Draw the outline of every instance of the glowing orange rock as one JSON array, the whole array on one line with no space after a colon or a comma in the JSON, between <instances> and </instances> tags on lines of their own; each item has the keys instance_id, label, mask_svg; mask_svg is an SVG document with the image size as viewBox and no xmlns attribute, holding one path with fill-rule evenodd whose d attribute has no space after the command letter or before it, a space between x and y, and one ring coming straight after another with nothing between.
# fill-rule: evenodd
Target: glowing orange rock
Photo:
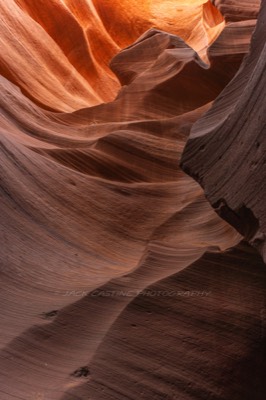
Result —
<instances>
[{"instance_id":1,"label":"glowing orange rock","mask_svg":"<svg viewBox=\"0 0 266 400\"><path fill-rule=\"evenodd\" d=\"M23 92L37 103L47 108L60 111L69 111L113 100L118 92L119 83L109 67L110 59L123 48L131 44L148 29L154 27L180 36L204 57L207 45L214 40L221 31L224 25L223 19L218 10L207 1L178 2L178 8L176 1L136 1L78 0L41 0L37 2L33 0L0 0L2 43L3 50L0 57L0 72L6 77L21 88Z\"/></svg>"}]
</instances>

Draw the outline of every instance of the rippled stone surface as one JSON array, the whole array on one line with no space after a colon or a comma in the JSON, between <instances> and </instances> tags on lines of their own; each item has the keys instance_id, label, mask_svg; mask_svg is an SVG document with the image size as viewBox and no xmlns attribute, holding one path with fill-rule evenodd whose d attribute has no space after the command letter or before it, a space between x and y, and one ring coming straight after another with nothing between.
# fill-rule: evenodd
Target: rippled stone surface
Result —
<instances>
[{"instance_id":1,"label":"rippled stone surface","mask_svg":"<svg viewBox=\"0 0 266 400\"><path fill-rule=\"evenodd\" d=\"M265 266L259 254L241 238L254 242L263 230L264 144L256 147L258 162L253 169L244 166L243 158L253 165L254 139L254 128L263 139L264 71L262 47L264 43L264 15L262 10L250 51L250 40L256 25L259 2L237 5L232 2L182 1L147 1L138 1L42 0L1 0L1 40L3 47L0 58L1 84L1 264L0 399L7 400L141 399L176 399L263 400L265 391L262 373L265 368ZM256 191L256 206L248 205L250 212L240 212L241 225L221 213L224 203L214 201L211 194L217 180L221 191L243 203ZM223 172L231 168L232 153L240 159L239 177ZM224 119L243 126L241 139L234 135ZM203 188L180 168L181 156L183 169L198 179L203 170ZM212 161L222 153L222 162L216 164ZM228 176L230 187L227 191L224 181ZM233 143L227 152L228 136ZM217 141L216 129L222 132Z\"/></svg>"}]
</instances>

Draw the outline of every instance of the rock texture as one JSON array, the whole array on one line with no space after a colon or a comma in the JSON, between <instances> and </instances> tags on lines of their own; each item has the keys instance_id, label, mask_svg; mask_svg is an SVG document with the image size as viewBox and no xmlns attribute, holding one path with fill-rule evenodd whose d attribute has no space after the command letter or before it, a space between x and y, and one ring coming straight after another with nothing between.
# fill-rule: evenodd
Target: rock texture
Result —
<instances>
[{"instance_id":1,"label":"rock texture","mask_svg":"<svg viewBox=\"0 0 266 400\"><path fill-rule=\"evenodd\" d=\"M204 188L206 196L218 213L230 223L244 236L259 249L266 261L266 212L265 208L266 188L266 105L265 101L266 95L266 28L265 24L266 14L266 5L264 1L260 14L256 30L251 45L250 54L245 60L236 76L219 96L211 110L193 126L190 138L185 149L182 160L183 169L197 179Z\"/></svg>"},{"instance_id":2,"label":"rock texture","mask_svg":"<svg viewBox=\"0 0 266 400\"><path fill-rule=\"evenodd\" d=\"M223 19L219 11L208 1L181 1L178 8L174 1L132 2L83 1L59 0L38 2L27 0L0 1L2 14L1 39L4 50L1 54L1 176L1 318L0 399L7 400L141 399L172 399L262 400L265 387L261 373L266 365L262 350L265 343L265 267L259 255L245 243L239 244L243 236L218 215L206 199L202 188L178 166L188 135L219 107L220 96L229 89L227 108L234 107L235 98L231 99L232 84L259 66L257 45L263 26L258 25L249 58L243 59L249 51L250 40L256 24L256 13L245 13L245 17ZM247 229L253 232L253 219L247 214L245 222ZM225 110L222 103L219 123ZM215 129L215 118L209 127Z\"/></svg>"},{"instance_id":3,"label":"rock texture","mask_svg":"<svg viewBox=\"0 0 266 400\"><path fill-rule=\"evenodd\" d=\"M264 373L266 365L265 324L265 294L266 274L265 265L256 252L243 243L232 251L222 254L208 254L184 271L149 287L145 295L139 295L120 316L109 332L96 354L90 366L90 376L78 379L82 383L77 387L70 387L62 400L83 399L90 398L94 400L111 400L128 398L139 399L205 399L264 400L266 387ZM85 302L79 305L79 313L86 308Z\"/></svg>"},{"instance_id":4,"label":"rock texture","mask_svg":"<svg viewBox=\"0 0 266 400\"><path fill-rule=\"evenodd\" d=\"M125 0L121 1L82 0L47 0L0 0L1 20L1 41L0 72L11 81L19 86L27 96L46 108L58 111L71 111L113 100L119 88L117 80L108 67L110 59L123 48L131 44L148 29L153 27L179 35L198 51L204 52L209 42L216 38L224 26L223 18L217 9L209 2L198 0L188 3L184 1L177 9L175 1L162 2L145 0L141 2ZM179 24L174 23L179 19Z\"/></svg>"},{"instance_id":5,"label":"rock texture","mask_svg":"<svg viewBox=\"0 0 266 400\"><path fill-rule=\"evenodd\" d=\"M256 0L249 1L245 0L240 3L235 0L211 0L211 3L217 7L225 18L226 21L243 21L252 19L257 18L260 7L260 1Z\"/></svg>"}]
</instances>

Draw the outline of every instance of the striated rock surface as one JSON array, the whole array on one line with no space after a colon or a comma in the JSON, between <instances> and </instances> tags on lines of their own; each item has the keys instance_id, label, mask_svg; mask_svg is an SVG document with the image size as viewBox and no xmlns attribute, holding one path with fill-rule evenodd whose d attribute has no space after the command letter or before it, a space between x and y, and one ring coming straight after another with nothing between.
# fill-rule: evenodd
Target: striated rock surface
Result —
<instances>
[{"instance_id":1,"label":"striated rock surface","mask_svg":"<svg viewBox=\"0 0 266 400\"><path fill-rule=\"evenodd\" d=\"M266 189L266 83L266 28L265 24L266 14L266 5L264 1L252 42L250 54L245 60L238 73L217 99L213 107L193 126L190 137L185 149L182 160L183 169L197 179L204 188L206 196L218 213L230 223L244 236L259 249L266 261L266 211L265 207Z\"/></svg>"},{"instance_id":2,"label":"striated rock surface","mask_svg":"<svg viewBox=\"0 0 266 400\"><path fill-rule=\"evenodd\" d=\"M1 167L1 262L0 399L7 400L141 399L173 399L262 400L265 387L261 373L265 366L265 267L259 255L245 243L239 244L246 231L239 233L218 215L206 199L202 188L178 166L188 135L221 106L220 125L226 112L219 100L228 89L228 111L241 96L231 98L231 87L248 68L249 74L259 66L257 41L262 29L259 23L254 39L250 57L242 61L249 51L250 39L256 24L256 12L244 17L223 19L217 8L208 1L176 1L128 2L53 0L36 2L32 0L0 1L2 14L1 91L0 141ZM254 220L244 217L246 228L252 232ZM214 129L218 119L212 119L210 128ZM208 163L217 150L208 153Z\"/></svg>"},{"instance_id":3,"label":"striated rock surface","mask_svg":"<svg viewBox=\"0 0 266 400\"><path fill-rule=\"evenodd\" d=\"M208 1L198 0L191 3L183 2L177 9L175 1L159 2L141 1L122 1L80 0L43 0L0 0L1 22L1 42L0 71L3 75L21 88L26 95L45 108L61 111L71 111L113 100L119 88L117 80L108 67L110 59L123 48L131 44L145 31L153 27L177 34L198 51L205 51L207 45L217 37L224 25L223 18L217 9ZM179 24L174 23L179 19Z\"/></svg>"},{"instance_id":4,"label":"striated rock surface","mask_svg":"<svg viewBox=\"0 0 266 400\"><path fill-rule=\"evenodd\" d=\"M140 294L120 316L110 330L91 363L89 377L81 377L72 380L67 393L61 400L83 399L90 398L94 400L111 400L129 398L139 398L160 400L165 398L197 400L203 398L245 400L264 400L266 387L264 373L266 365L265 324L265 297L266 274L265 265L254 250L243 243L235 249L223 254L207 254L184 271L149 287L145 294ZM84 313L88 303L84 298L76 309L77 313ZM80 386L74 386L80 380Z\"/></svg>"},{"instance_id":5,"label":"striated rock surface","mask_svg":"<svg viewBox=\"0 0 266 400\"><path fill-rule=\"evenodd\" d=\"M211 0L211 3L218 8L224 17L226 21L241 21L255 19L257 18L260 7L261 2L258 0L250 0L252 1L247 0L241 1L241 3L236 0Z\"/></svg>"}]
</instances>

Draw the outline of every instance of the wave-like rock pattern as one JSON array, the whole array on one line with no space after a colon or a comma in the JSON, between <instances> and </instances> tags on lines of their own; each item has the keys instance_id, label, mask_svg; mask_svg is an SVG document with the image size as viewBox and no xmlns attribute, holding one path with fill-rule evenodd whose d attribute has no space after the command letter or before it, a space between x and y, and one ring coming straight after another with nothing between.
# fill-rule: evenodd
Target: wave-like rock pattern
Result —
<instances>
[{"instance_id":1,"label":"wave-like rock pattern","mask_svg":"<svg viewBox=\"0 0 266 400\"><path fill-rule=\"evenodd\" d=\"M218 8L224 17L226 21L242 21L254 19L257 19L258 14L260 7L260 0L250 0L252 1L247 0L241 1L241 3L235 0L211 0L212 4Z\"/></svg>"},{"instance_id":2,"label":"wave-like rock pattern","mask_svg":"<svg viewBox=\"0 0 266 400\"><path fill-rule=\"evenodd\" d=\"M177 166L193 124L204 114L235 75L249 49L250 38L256 23L254 17L224 24L220 14L209 2L195 1L180 5L180 25L175 25L163 3L157 2L150 8L145 0L140 8L136 2L82 1L79 9L74 1L44 1L16 0L0 3L3 14L2 39L6 50L2 55L1 102L1 193L2 215L1 282L2 325L6 328L1 332L0 389L1 399L68 400L92 397L96 399L155 398L197 399L204 397L231 400L235 390L239 399L243 393L229 375L221 379L232 358L242 361L251 345L254 350L253 364L264 339L264 315L260 308L266 296L263 292L264 272L260 258L247 246L229 253L225 250L238 244L242 236L216 213L206 199L200 186ZM165 324L160 354L158 335L151 339L151 346L141 347L150 335L143 328L138 336L140 341L128 345L125 337L132 338L127 328L128 319L134 337L139 300L145 309L148 297L138 294L148 288L153 290L172 289L174 280L170 277L201 259L180 277L184 291L210 290L202 282L208 281L215 298L202 298L202 318L212 319L223 309L221 324L189 334L188 320L196 327L204 323L198 320L195 298L177 305L170 296L153 298L153 308L165 310L165 321L153 317L154 327ZM152 343L160 358L169 339L166 334L174 316L168 309L170 303L177 306L175 313L183 313L180 324L173 324L176 351L165 370L151 352ZM219 364L207 362L208 368L203 368L203 360L210 360L212 353L206 351L206 342L222 338L229 324L228 350ZM240 294L226 299L226 287L232 280L244 283L236 289L242 291L248 284L251 288L245 304ZM182 330L189 343L182 349L178 329ZM185 352L192 353L185 363L174 361ZM246 323L244 315L250 305L249 315L258 313ZM111 6L116 24L108 25ZM163 382L170 368L174 368L169 381ZM124 381L120 384L118 378L124 365ZM147 360L145 377L138 375ZM234 323L240 324L244 332L232 329ZM130 362L116 358L121 351ZM250 273L249 263L255 266L256 272ZM219 277L212 271L219 264ZM145 353L142 361L136 347ZM245 367L235 378L244 377ZM200 361L198 369L192 368L196 360ZM231 341L241 342L236 350ZM211 374L210 384L203 378ZM140 376L142 388L135 383ZM112 343L121 340L121 348ZM213 303L213 313L206 312ZM206 251L214 253L201 258ZM135 356L127 352L133 347ZM107 62L116 54L109 67ZM93 368L97 371L90 381ZM173 11L173 1L167 4ZM242 260L248 267L243 271ZM217 290L217 279L221 279Z\"/></svg>"},{"instance_id":3,"label":"wave-like rock pattern","mask_svg":"<svg viewBox=\"0 0 266 400\"><path fill-rule=\"evenodd\" d=\"M264 376L266 364L265 326L265 298L266 272L265 265L258 254L243 243L235 249L222 254L208 254L184 271L149 287L145 294L140 294L120 316L109 332L96 354L89 367L89 376L72 377L67 393L61 400L83 399L90 398L94 400L114 400L127 398L138 399L181 399L192 400L205 399L264 400L266 387ZM76 313L85 314L88 303L87 299L82 299L76 309Z\"/></svg>"},{"instance_id":4,"label":"wave-like rock pattern","mask_svg":"<svg viewBox=\"0 0 266 400\"><path fill-rule=\"evenodd\" d=\"M152 27L179 35L198 51L204 52L209 42L216 38L224 26L223 18L217 9L209 2L198 0L188 5L186 1L178 7L172 2L167 2L164 7L146 1L138 2L125 0L121 1L79 0L78 5L76 0L39 0L0 0L1 20L1 42L0 73L20 87L26 95L45 108L67 112L113 100L119 89L119 84L115 76L108 67L111 58L123 48L131 44L142 34ZM174 23L179 19L179 24Z\"/></svg>"},{"instance_id":5,"label":"wave-like rock pattern","mask_svg":"<svg viewBox=\"0 0 266 400\"><path fill-rule=\"evenodd\" d=\"M266 212L265 208L266 188L266 142L265 138L266 128L265 100L266 96L266 29L265 25L266 11L266 3L264 2L260 14L257 27L251 45L251 50L248 58L246 58L238 73L217 99L211 110L193 126L190 138L184 151L182 164L184 169L198 180L204 188L206 196L218 213L230 223L259 249L266 261L266 249L265 245L266 229Z\"/></svg>"}]
</instances>

